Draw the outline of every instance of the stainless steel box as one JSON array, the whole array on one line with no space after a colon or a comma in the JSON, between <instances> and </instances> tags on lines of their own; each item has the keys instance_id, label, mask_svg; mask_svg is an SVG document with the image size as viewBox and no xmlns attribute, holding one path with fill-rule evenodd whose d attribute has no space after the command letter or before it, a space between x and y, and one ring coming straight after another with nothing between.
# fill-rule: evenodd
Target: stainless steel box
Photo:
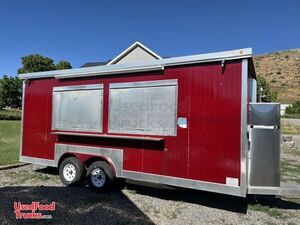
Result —
<instances>
[{"instance_id":1,"label":"stainless steel box","mask_svg":"<svg viewBox=\"0 0 300 225\"><path fill-rule=\"evenodd\" d=\"M280 126L280 104L278 103L250 103L250 122L249 120L250 125L254 125L273 126Z\"/></svg>"},{"instance_id":2,"label":"stainless steel box","mask_svg":"<svg viewBox=\"0 0 300 225\"><path fill-rule=\"evenodd\" d=\"M251 186L280 187L280 130L276 129L272 129L253 128L251 131L250 157L249 180L249 185Z\"/></svg>"}]
</instances>

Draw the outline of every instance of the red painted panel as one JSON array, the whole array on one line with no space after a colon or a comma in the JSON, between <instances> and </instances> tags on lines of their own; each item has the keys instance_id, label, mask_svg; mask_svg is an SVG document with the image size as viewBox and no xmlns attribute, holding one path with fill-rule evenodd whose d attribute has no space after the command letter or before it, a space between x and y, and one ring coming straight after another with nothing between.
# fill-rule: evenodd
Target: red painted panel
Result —
<instances>
[{"instance_id":1,"label":"red painted panel","mask_svg":"<svg viewBox=\"0 0 300 225\"><path fill-rule=\"evenodd\" d=\"M237 62L227 63L224 69L219 66L204 65L201 69L190 75L191 80L190 97L191 98L189 122L190 122L189 130L192 135L189 136L189 153L190 157L189 164L189 177L193 179L198 179L215 182L225 183L227 177L240 178L240 136L241 130L240 126L241 114L241 64Z\"/></svg>"},{"instance_id":2,"label":"red painted panel","mask_svg":"<svg viewBox=\"0 0 300 225\"><path fill-rule=\"evenodd\" d=\"M103 76L84 78L59 80L52 78L34 80L26 85L24 115L23 155L50 159L54 159L54 146L55 142L64 143L108 147L120 149L124 149L124 159L123 169L135 171L187 178L214 182L225 183L226 177L240 178L240 142L241 78L241 61L226 62L226 67L222 69L219 63L205 64L165 68L165 72L152 72L141 74L110 76ZM104 95L103 128L104 134L107 133L108 111L108 91L109 83L144 81L159 80L162 79L178 79L178 117L185 117L188 121L188 128L177 128L177 137L165 137L163 142L159 143L148 141L113 139L94 137L82 137L57 135L51 134L52 87L57 86L95 84L100 83L104 84Z\"/></svg>"},{"instance_id":3,"label":"red painted panel","mask_svg":"<svg viewBox=\"0 0 300 225\"><path fill-rule=\"evenodd\" d=\"M48 121L47 119L49 100L49 86L51 89L51 84L47 82L41 82L37 80L33 80L28 84L26 84L24 115L23 144L22 154L26 156L45 158L48 151L48 140L49 134L47 131L47 125Z\"/></svg>"}]
</instances>

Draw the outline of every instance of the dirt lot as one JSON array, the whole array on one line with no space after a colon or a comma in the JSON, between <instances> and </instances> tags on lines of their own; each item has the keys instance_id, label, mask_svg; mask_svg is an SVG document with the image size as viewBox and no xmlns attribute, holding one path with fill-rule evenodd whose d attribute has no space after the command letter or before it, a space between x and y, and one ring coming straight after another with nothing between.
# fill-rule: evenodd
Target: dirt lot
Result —
<instances>
[{"instance_id":1,"label":"dirt lot","mask_svg":"<svg viewBox=\"0 0 300 225\"><path fill-rule=\"evenodd\" d=\"M56 210L47 214L52 215L52 219L43 222L54 224L92 224L96 222L100 224L290 224L300 224L300 198L266 197L256 199L252 196L246 199L211 193L184 189L171 189L148 187L129 183L126 188L122 190L115 189L105 194L99 194L93 193L84 185L77 187L63 187L55 169L32 165L0 171L0 224L30 223L39 221L15 220L13 203L18 201L29 204L34 201L46 203L56 202ZM299 154L292 159L285 159L284 180L297 182L300 174L294 174L292 168L299 159Z\"/></svg>"}]
</instances>

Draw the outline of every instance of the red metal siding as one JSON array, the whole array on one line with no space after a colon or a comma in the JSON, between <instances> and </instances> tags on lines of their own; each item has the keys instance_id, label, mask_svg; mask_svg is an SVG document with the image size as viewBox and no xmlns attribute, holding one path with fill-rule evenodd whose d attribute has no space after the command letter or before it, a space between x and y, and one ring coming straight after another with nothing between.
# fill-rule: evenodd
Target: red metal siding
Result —
<instances>
[{"instance_id":1,"label":"red metal siding","mask_svg":"<svg viewBox=\"0 0 300 225\"><path fill-rule=\"evenodd\" d=\"M115 76L102 76L86 78L60 80L52 78L34 80L26 85L24 115L23 150L22 155L50 159L54 159L54 146L55 142L108 147L124 149L124 159L123 169L142 172L187 178L221 183L225 183L226 177L240 178L240 144L241 83L241 60L227 62L225 68L221 68L220 63L205 64L167 68L162 72L151 72L142 74ZM178 79L178 117L188 117L188 129L178 127L176 137L165 137L164 141L159 143L145 141L83 137L73 137L59 136L51 134L52 88L58 86L104 83L104 91L103 133L107 133L108 113L108 91L109 83L159 80L162 79Z\"/></svg>"},{"instance_id":2,"label":"red metal siding","mask_svg":"<svg viewBox=\"0 0 300 225\"><path fill-rule=\"evenodd\" d=\"M22 154L26 156L43 158L47 158L49 153L53 155L53 150L51 150L49 140L50 136L48 131L49 121L49 99L50 101L49 92L52 87L51 83L43 80L33 80L28 84L26 84L25 103L24 109L23 132L23 143Z\"/></svg>"},{"instance_id":3,"label":"red metal siding","mask_svg":"<svg viewBox=\"0 0 300 225\"><path fill-rule=\"evenodd\" d=\"M226 177L240 178L240 139L241 129L240 125L241 117L241 64L233 63L228 63L222 72L222 67L203 66L200 73L193 71L190 77L191 86L190 89L190 112L189 123L190 121L189 132L193 135L189 135L189 177L193 179L198 179L222 183L226 183Z\"/></svg>"}]
</instances>

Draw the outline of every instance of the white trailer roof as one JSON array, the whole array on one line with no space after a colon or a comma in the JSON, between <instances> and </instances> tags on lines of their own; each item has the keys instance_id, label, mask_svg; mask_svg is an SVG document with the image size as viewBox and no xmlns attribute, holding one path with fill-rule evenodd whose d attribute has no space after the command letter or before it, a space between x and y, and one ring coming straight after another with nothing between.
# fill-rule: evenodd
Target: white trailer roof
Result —
<instances>
[{"instance_id":1,"label":"white trailer roof","mask_svg":"<svg viewBox=\"0 0 300 225\"><path fill-rule=\"evenodd\" d=\"M164 70L164 67L181 65L201 63L228 60L238 59L245 58L252 58L252 48L245 48L241 49L213 53L176 57L154 60L142 62L122 64L118 64L97 66L92 67L71 69L40 72L22 74L18 74L20 79L33 79L53 77L60 79L73 78L95 76L118 74L141 72L154 71Z\"/></svg>"}]
</instances>

